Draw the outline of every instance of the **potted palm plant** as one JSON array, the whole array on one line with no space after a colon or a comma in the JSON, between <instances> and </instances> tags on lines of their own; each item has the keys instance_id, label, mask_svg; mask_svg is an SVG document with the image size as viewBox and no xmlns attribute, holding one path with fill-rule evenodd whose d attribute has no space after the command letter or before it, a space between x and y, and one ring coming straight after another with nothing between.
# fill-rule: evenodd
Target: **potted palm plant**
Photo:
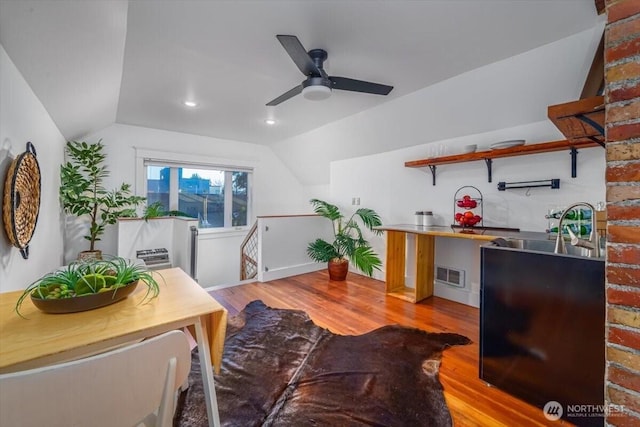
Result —
<instances>
[{"instance_id":1,"label":"potted palm plant","mask_svg":"<svg viewBox=\"0 0 640 427\"><path fill-rule=\"evenodd\" d=\"M382 264L380 259L364 236L361 227L360 222L368 229L378 236L382 231L373 228L382 225L379 215L372 209L360 208L353 213L348 219L342 214L337 206L318 199L313 199L309 202L313 205L315 213L330 220L333 224L334 238L332 243L319 238L308 244L307 253L311 259L317 262L327 262L330 280L345 280L350 260L356 268L371 277L374 269L378 270Z\"/></svg>"},{"instance_id":2,"label":"potted palm plant","mask_svg":"<svg viewBox=\"0 0 640 427\"><path fill-rule=\"evenodd\" d=\"M109 172L104 164L106 157L101 140L93 144L83 142L69 141L66 146L67 162L61 165L60 174L61 178L60 195L61 204L65 213L81 217L86 217L89 223L88 234L83 237L90 242L89 250L81 252L78 258L101 258L101 252L94 247L96 243L104 233L107 225L115 224L119 217L130 216L135 216L137 206L144 202L146 198L132 194L129 184L123 183L116 189L108 190L103 186L104 179L109 176Z\"/></svg>"}]
</instances>

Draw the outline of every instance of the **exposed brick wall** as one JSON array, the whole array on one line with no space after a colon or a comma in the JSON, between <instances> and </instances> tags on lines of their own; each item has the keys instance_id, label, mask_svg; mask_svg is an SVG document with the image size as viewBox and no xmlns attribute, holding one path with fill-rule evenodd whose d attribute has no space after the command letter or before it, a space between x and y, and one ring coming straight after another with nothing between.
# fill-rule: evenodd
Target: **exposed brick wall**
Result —
<instances>
[{"instance_id":1,"label":"exposed brick wall","mask_svg":"<svg viewBox=\"0 0 640 427\"><path fill-rule=\"evenodd\" d=\"M606 0L607 24L605 32L605 79L607 162L607 250L606 279L607 309L607 353L606 398L608 404L625 406L623 414L613 412L607 418L608 425L621 426L640 425L640 0Z\"/></svg>"}]
</instances>

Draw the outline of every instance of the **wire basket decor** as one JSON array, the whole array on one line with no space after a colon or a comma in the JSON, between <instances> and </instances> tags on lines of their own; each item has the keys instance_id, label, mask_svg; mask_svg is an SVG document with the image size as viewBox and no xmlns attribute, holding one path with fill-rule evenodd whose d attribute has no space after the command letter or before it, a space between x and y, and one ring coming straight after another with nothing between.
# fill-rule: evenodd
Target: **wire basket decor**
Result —
<instances>
[{"instance_id":1,"label":"wire basket decor","mask_svg":"<svg viewBox=\"0 0 640 427\"><path fill-rule=\"evenodd\" d=\"M4 229L12 245L18 248L23 258L27 260L29 253L29 244L35 230L39 213L41 192L41 176L35 148L31 142L26 142L26 151L13 160L8 169L4 184L3 205L2 205Z\"/></svg>"}]
</instances>

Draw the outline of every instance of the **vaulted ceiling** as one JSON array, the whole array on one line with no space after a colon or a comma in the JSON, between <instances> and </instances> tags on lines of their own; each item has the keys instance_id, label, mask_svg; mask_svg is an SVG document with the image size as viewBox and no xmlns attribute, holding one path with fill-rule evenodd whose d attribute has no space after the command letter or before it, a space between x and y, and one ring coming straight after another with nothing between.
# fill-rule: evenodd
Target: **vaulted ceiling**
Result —
<instances>
[{"instance_id":1,"label":"vaulted ceiling","mask_svg":"<svg viewBox=\"0 0 640 427\"><path fill-rule=\"evenodd\" d=\"M409 94L456 75L592 28L597 17L592 0L564 0L560 1L518 0L369 1L363 0L292 1L276 0L201 1L39 0L0 0L0 42L68 140L77 138L115 123L128 124L268 145L301 134ZM304 78L276 38L277 34L295 34L307 49L321 48L329 52L325 67L330 74L394 85L388 97L335 90L328 100L313 102L298 96L272 108L264 104L302 82ZM196 108L184 107L184 100L196 101ZM264 119L275 118L276 126L266 126Z\"/></svg>"}]
</instances>

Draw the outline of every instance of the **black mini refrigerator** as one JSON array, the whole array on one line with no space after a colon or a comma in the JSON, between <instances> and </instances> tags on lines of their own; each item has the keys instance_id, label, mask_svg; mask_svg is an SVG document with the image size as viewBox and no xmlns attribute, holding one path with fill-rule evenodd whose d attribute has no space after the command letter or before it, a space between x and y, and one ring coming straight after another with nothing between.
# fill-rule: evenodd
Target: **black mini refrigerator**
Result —
<instances>
[{"instance_id":1,"label":"black mini refrigerator","mask_svg":"<svg viewBox=\"0 0 640 427\"><path fill-rule=\"evenodd\" d=\"M604 260L484 245L481 249L480 357L480 379L533 405L543 408L547 402L556 401L563 406L563 418L580 426L603 425L605 353L605 299Z\"/></svg>"}]
</instances>

